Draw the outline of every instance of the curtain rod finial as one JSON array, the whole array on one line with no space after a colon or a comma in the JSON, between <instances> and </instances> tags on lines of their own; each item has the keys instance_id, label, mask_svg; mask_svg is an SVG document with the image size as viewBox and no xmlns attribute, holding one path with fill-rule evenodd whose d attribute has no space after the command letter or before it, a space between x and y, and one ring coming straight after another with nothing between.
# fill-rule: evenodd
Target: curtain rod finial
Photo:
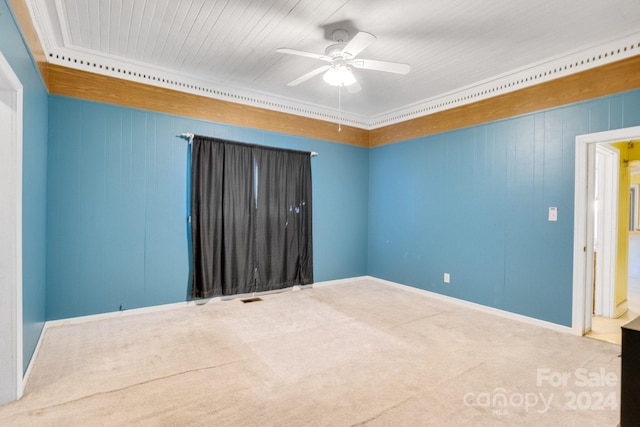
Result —
<instances>
[{"instance_id":1,"label":"curtain rod finial","mask_svg":"<svg viewBox=\"0 0 640 427\"><path fill-rule=\"evenodd\" d=\"M181 137L192 140L193 139L195 135L192 133L181 133L183 134L179 135Z\"/></svg>"}]
</instances>

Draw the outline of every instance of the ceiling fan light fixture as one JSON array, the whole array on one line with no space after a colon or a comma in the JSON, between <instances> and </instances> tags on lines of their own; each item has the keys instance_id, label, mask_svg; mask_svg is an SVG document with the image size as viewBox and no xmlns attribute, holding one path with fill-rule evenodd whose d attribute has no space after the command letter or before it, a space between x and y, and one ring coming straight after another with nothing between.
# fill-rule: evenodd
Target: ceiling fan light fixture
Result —
<instances>
[{"instance_id":1,"label":"ceiling fan light fixture","mask_svg":"<svg viewBox=\"0 0 640 427\"><path fill-rule=\"evenodd\" d=\"M357 81L352 71L347 65L341 65L336 67L332 67L327 70L323 76L324 81L333 86L348 86L353 84Z\"/></svg>"}]
</instances>

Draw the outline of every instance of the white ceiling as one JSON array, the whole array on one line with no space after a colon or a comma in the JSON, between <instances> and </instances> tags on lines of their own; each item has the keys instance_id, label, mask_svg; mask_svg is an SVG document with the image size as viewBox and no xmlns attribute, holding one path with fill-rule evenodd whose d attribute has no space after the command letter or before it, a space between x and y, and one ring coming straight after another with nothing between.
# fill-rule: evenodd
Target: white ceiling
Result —
<instances>
[{"instance_id":1,"label":"white ceiling","mask_svg":"<svg viewBox=\"0 0 640 427\"><path fill-rule=\"evenodd\" d=\"M319 75L295 87L286 86L288 82L323 64L319 60L276 53L276 48L285 47L320 53L331 43L331 31L345 28L352 36L358 31L368 31L378 39L357 57L409 63L413 69L405 76L376 71L354 70L363 90L352 95L343 90L341 110L346 122L363 128L374 128L516 89L640 53L640 0L392 0L26 0L49 61L53 63L205 95L334 121L338 108L338 89L328 86Z\"/></svg>"}]
</instances>

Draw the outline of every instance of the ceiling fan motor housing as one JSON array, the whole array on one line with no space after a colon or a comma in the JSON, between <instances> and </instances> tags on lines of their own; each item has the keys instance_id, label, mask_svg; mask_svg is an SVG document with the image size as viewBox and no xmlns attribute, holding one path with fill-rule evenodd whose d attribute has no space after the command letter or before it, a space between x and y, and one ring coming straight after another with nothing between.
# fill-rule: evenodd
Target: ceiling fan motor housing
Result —
<instances>
[{"instance_id":1,"label":"ceiling fan motor housing","mask_svg":"<svg viewBox=\"0 0 640 427\"><path fill-rule=\"evenodd\" d=\"M332 32L332 40L338 43L345 43L348 39L349 35L347 31L342 29L337 29Z\"/></svg>"}]
</instances>

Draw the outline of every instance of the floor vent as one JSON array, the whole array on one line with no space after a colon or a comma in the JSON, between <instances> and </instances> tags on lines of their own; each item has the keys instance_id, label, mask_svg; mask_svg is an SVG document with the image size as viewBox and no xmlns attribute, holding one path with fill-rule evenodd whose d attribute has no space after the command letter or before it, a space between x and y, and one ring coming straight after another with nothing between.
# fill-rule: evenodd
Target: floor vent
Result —
<instances>
[{"instance_id":1,"label":"floor vent","mask_svg":"<svg viewBox=\"0 0 640 427\"><path fill-rule=\"evenodd\" d=\"M240 300L244 303L249 303L262 301L262 299L258 297L254 297L252 298L244 299Z\"/></svg>"}]
</instances>

